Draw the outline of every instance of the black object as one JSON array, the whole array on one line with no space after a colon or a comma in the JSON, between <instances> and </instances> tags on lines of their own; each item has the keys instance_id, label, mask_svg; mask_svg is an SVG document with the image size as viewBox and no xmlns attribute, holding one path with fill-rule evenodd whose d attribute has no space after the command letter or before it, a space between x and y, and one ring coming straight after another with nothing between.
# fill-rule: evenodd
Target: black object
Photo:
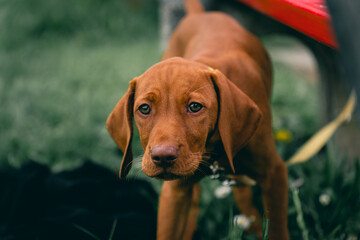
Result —
<instances>
[{"instance_id":1,"label":"black object","mask_svg":"<svg viewBox=\"0 0 360 240\"><path fill-rule=\"evenodd\" d=\"M329 8L336 36L340 46L340 50L341 60L343 64L344 68L344 78L348 83L356 92L358 99L360 98L360 27L360 19L358 13L360 6L360 1L356 0L344 0L340 1L336 0L326 0L327 4ZM358 113L357 120L360 124L360 104L357 104Z\"/></svg>"},{"instance_id":2,"label":"black object","mask_svg":"<svg viewBox=\"0 0 360 240\"><path fill-rule=\"evenodd\" d=\"M18 170L12 169L0 169L0 239L4 240L33 239L111 239L156 239L156 215L157 195L149 183L141 180L119 180L115 174L107 169L87 161L83 166L77 169L53 174L47 167L34 162L30 162Z\"/></svg>"}]
</instances>

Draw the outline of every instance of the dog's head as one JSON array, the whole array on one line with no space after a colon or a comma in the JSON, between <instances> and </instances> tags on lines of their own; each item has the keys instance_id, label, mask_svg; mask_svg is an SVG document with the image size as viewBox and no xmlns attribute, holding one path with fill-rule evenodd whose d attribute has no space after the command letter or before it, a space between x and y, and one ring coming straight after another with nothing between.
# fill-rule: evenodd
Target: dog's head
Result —
<instances>
[{"instance_id":1,"label":"dog's head","mask_svg":"<svg viewBox=\"0 0 360 240\"><path fill-rule=\"evenodd\" d=\"M131 143L133 133L132 124L133 118L139 133L142 146L144 150L144 155L142 163L142 169L148 176L166 180L192 175L199 167L207 150L207 145L214 133L218 132L231 167L234 172L233 159L238 152L249 140L257 128L261 115L260 111L254 102L219 71L211 69L205 65L180 58L173 58L156 64L139 77L131 81L128 91L120 100L108 118L107 123L108 130L119 147L124 153L120 171L120 177L124 177L130 169L132 160Z\"/></svg>"}]
</instances>

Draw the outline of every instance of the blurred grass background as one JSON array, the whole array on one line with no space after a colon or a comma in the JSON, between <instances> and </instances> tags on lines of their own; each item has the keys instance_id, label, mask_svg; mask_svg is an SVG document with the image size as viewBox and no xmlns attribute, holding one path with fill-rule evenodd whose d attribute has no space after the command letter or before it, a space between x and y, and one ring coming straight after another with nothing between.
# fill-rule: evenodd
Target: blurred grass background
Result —
<instances>
[{"instance_id":1,"label":"blurred grass background","mask_svg":"<svg viewBox=\"0 0 360 240\"><path fill-rule=\"evenodd\" d=\"M105 128L106 117L126 90L130 80L141 73L159 59L156 1L77 0L71 3L56 0L8 1L0 1L0 161L1 165L19 166L30 159L48 164L56 170L77 166L85 159L90 159L116 170L120 165L120 158Z\"/></svg>"},{"instance_id":2,"label":"blurred grass background","mask_svg":"<svg viewBox=\"0 0 360 240\"><path fill-rule=\"evenodd\" d=\"M0 167L18 167L30 160L46 164L56 171L73 168L88 160L101 164L117 172L120 166L121 154L108 134L105 127L106 118L128 87L128 82L160 59L157 4L156 0L80 0L69 2L57 0L1 0L0 5ZM292 167L289 172L291 182L297 183L293 189L300 189L299 196L309 239L345 239L349 236L357 236L360 230L359 209L359 163L346 169L328 148L308 163ZM272 102L274 125L274 135L280 131L287 134L284 140L278 139L278 149L284 159L288 159L299 147L305 141L321 127L319 123L318 86L316 82L307 80L302 74L290 68L283 62L274 59L275 84ZM201 210L199 221L199 239L221 239L227 235L230 213L228 205L233 203L231 199L221 200L214 198L213 191L218 184L205 179ZM298 213L294 205L292 192L289 192L289 226L293 239L302 239L304 229L300 229L297 219ZM279 38L262 39L269 49L280 47L294 48L297 43ZM319 204L319 197L322 193L331 196L331 202L325 206ZM141 147L135 135L134 151L136 156L141 154ZM159 182L153 185L159 190ZM259 189L253 189L258 195Z\"/></svg>"}]
</instances>

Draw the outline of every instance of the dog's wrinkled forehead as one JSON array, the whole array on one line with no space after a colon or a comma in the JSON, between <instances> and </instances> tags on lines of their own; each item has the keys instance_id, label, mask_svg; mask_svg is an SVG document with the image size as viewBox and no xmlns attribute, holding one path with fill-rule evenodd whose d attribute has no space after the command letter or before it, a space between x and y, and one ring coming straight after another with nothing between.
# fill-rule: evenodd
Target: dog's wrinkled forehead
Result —
<instances>
[{"instance_id":1,"label":"dog's wrinkled forehead","mask_svg":"<svg viewBox=\"0 0 360 240\"><path fill-rule=\"evenodd\" d=\"M176 89L180 91L184 89L191 91L191 89L195 89L211 83L210 75L208 73L208 67L205 65L190 61L179 58L172 58L161 62L155 65L150 68L142 75L137 79L137 83L136 90L143 92L149 90L153 88L159 88Z\"/></svg>"}]
</instances>

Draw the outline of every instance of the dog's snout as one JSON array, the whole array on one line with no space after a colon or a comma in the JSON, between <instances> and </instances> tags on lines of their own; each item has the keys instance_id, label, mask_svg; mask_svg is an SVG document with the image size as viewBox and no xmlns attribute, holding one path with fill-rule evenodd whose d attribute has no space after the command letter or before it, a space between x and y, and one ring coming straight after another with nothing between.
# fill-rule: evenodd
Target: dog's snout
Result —
<instances>
[{"instance_id":1,"label":"dog's snout","mask_svg":"<svg viewBox=\"0 0 360 240\"><path fill-rule=\"evenodd\" d=\"M174 146L170 146L166 145L164 146L156 146L152 148L151 153L151 158L154 163L158 166L163 167L168 167L174 164L174 163L178 156L178 149Z\"/></svg>"}]
</instances>

